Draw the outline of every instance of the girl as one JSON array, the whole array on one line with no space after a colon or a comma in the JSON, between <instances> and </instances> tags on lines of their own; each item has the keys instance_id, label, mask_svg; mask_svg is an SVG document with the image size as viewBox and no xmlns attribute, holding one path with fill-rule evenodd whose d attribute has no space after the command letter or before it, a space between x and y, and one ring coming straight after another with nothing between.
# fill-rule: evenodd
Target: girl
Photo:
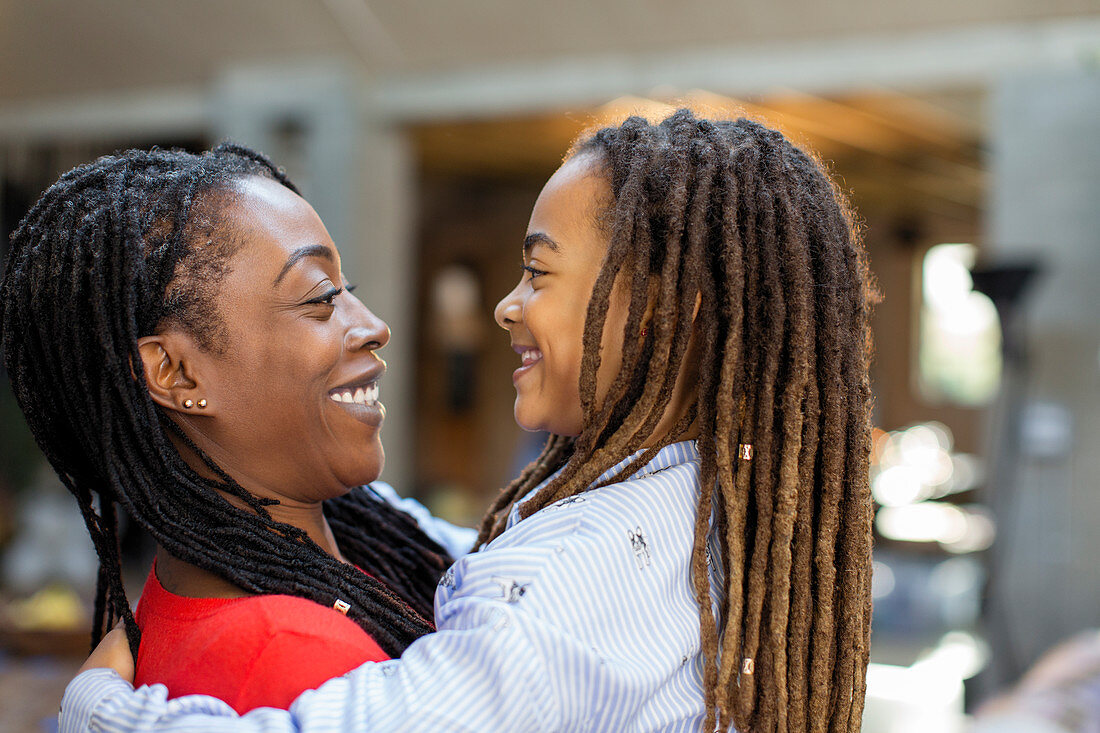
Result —
<instances>
[{"instance_id":1,"label":"girl","mask_svg":"<svg viewBox=\"0 0 1100 733\"><path fill-rule=\"evenodd\" d=\"M299 700L288 714L261 710L235 720L213 700L193 698L167 708L155 688L133 692L110 671L91 670L71 683L63 705L62 726L75 731L90 720L108 728L290 729L321 724L348 730L648 730L857 731L860 726L870 625L868 281L859 239L840 197L818 165L777 133L751 121L711 122L681 110L656 126L636 117L582 141L539 194L524 243L523 277L495 311L519 356L515 417L523 427L554 432L543 454L497 499L481 526L479 551L462 558L445 574L435 600L438 631L411 644L400 660L365 666Z\"/></svg>"}]
</instances>

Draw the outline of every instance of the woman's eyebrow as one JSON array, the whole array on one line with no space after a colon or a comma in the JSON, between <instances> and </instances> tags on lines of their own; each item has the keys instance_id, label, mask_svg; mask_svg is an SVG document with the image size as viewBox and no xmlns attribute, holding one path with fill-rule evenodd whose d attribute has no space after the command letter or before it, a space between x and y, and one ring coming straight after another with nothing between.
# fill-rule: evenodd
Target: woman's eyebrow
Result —
<instances>
[{"instance_id":1,"label":"woman's eyebrow","mask_svg":"<svg viewBox=\"0 0 1100 733\"><path fill-rule=\"evenodd\" d=\"M523 250L525 255L529 254L536 244L541 244L545 246L553 252L560 252L560 247L555 241L545 234L541 232L535 232L526 236L523 246Z\"/></svg>"},{"instance_id":2,"label":"woman's eyebrow","mask_svg":"<svg viewBox=\"0 0 1100 733\"><path fill-rule=\"evenodd\" d=\"M326 259L331 262L335 261L334 255L331 249L321 244L303 246L292 253L273 282L273 287L277 286L292 266L302 259L308 257L320 257Z\"/></svg>"}]
</instances>

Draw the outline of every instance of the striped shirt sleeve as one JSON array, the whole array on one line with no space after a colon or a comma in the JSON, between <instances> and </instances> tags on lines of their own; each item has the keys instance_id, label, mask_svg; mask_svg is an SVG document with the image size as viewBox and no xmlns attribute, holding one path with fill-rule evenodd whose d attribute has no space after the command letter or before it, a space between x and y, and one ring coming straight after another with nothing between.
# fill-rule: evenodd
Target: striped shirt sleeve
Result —
<instances>
[{"instance_id":1,"label":"striped shirt sleeve","mask_svg":"<svg viewBox=\"0 0 1100 733\"><path fill-rule=\"evenodd\" d=\"M288 712L262 708L239 717L221 701L197 696L168 700L162 685L133 689L110 670L92 670L77 677L66 692L61 718L61 731L205 730L326 731L680 731L698 730L703 715L697 608L689 572L698 470L694 453L680 443L665 449L643 478L609 486L559 502L512 526L481 552L461 557L443 577L436 595L437 632L415 641L398 660L366 664L299 697Z\"/></svg>"}]
</instances>

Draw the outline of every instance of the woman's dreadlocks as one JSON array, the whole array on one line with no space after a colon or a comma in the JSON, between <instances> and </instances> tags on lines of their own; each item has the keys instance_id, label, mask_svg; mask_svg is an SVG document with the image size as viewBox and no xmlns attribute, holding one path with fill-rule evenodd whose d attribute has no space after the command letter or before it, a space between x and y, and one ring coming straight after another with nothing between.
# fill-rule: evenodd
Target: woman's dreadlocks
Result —
<instances>
[{"instance_id":1,"label":"woman's dreadlocks","mask_svg":"<svg viewBox=\"0 0 1100 733\"><path fill-rule=\"evenodd\" d=\"M350 603L348 614L392 657L432 628L432 599L436 582L451 560L408 516L358 490L326 503L324 509L342 553L365 573L328 555L299 529L272 519L264 507L274 502L253 497L203 453L150 398L141 369L138 339L170 323L188 330L203 348L214 349L222 322L214 304L219 283L238 244L222 220L235 181L252 175L272 178L296 193L294 185L264 156L241 146L224 144L202 155L170 150L130 151L105 157L66 173L44 193L15 231L0 291L0 344L14 391L34 436L60 478L77 499L100 560L92 645L119 619L123 619L135 658L140 636L122 586L116 505L121 506L173 556L217 575L251 594L293 594L331 607L338 598ZM188 447L218 478L203 478L182 458L171 438ZM235 507L219 490L238 498L248 509Z\"/></svg>"}]
</instances>

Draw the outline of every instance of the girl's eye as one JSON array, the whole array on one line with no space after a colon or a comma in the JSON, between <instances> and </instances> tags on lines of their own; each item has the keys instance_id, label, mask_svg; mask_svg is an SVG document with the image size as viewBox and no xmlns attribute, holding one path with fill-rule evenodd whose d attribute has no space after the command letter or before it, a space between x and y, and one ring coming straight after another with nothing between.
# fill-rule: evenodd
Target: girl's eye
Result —
<instances>
[{"instance_id":1,"label":"girl's eye","mask_svg":"<svg viewBox=\"0 0 1100 733\"><path fill-rule=\"evenodd\" d=\"M349 293L353 293L359 286L356 284L349 284L344 286L343 290Z\"/></svg>"},{"instance_id":2,"label":"girl's eye","mask_svg":"<svg viewBox=\"0 0 1100 733\"><path fill-rule=\"evenodd\" d=\"M547 274L547 272L543 270L538 269L528 265L523 265L522 268L524 271L528 272L532 280L540 276Z\"/></svg>"}]
</instances>

